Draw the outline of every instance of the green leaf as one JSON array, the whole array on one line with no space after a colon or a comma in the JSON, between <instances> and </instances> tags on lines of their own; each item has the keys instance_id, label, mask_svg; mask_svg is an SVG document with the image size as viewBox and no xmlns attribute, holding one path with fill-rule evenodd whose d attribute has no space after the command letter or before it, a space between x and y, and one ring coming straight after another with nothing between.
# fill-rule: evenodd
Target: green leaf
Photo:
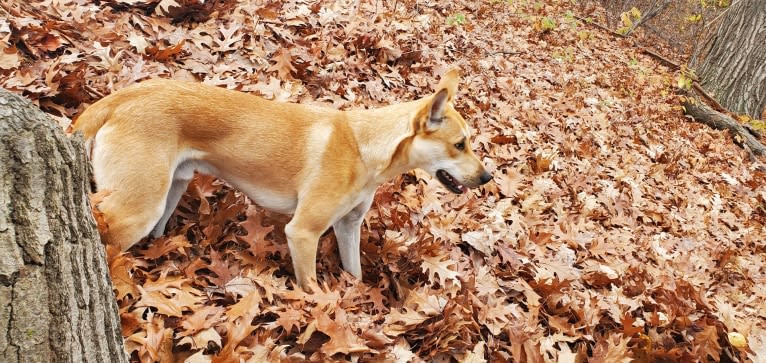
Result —
<instances>
[{"instance_id":1,"label":"green leaf","mask_svg":"<svg viewBox=\"0 0 766 363\"><path fill-rule=\"evenodd\" d=\"M686 17L686 21L690 22L691 23L696 23L702 20L702 14L696 14Z\"/></svg>"},{"instance_id":2,"label":"green leaf","mask_svg":"<svg viewBox=\"0 0 766 363\"><path fill-rule=\"evenodd\" d=\"M447 18L447 24L451 26L459 25L458 26L465 24L467 21L464 13L457 13Z\"/></svg>"},{"instance_id":3,"label":"green leaf","mask_svg":"<svg viewBox=\"0 0 766 363\"><path fill-rule=\"evenodd\" d=\"M541 19L541 24L543 32L544 31L551 31L555 29L556 27L556 22L555 20L551 18L546 16Z\"/></svg>"}]
</instances>

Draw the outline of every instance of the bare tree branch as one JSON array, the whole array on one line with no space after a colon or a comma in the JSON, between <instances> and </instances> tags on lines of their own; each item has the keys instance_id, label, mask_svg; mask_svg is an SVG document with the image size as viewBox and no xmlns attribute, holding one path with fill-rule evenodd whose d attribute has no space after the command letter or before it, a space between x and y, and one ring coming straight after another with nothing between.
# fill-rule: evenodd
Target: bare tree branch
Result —
<instances>
[{"instance_id":1,"label":"bare tree branch","mask_svg":"<svg viewBox=\"0 0 766 363\"><path fill-rule=\"evenodd\" d=\"M663 11L671 2L671 0L666 0L662 3L652 8L648 11L626 31L624 35L627 37L637 28L641 25L648 21Z\"/></svg>"}]
</instances>

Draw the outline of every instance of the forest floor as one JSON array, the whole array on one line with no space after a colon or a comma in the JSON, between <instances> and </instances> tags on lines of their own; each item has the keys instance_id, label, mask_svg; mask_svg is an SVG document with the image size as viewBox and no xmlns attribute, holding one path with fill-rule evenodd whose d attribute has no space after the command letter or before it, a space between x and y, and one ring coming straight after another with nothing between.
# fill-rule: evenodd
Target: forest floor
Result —
<instances>
[{"instance_id":1,"label":"forest floor","mask_svg":"<svg viewBox=\"0 0 766 363\"><path fill-rule=\"evenodd\" d=\"M463 195L453 195L422 171L414 171L380 187L362 230L362 282L342 271L332 232L322 236L317 268L324 290L308 296L295 289L283 227L290 218L261 210L239 192L210 177L197 175L172 219L165 237L141 244L125 254L108 253L127 348L133 360L207 362L298 360L516 362L766 362L766 166L735 145L727 133L712 130L684 117L675 90L678 74L623 39L581 20L571 1L360 1L310 1L82 0L1 1L0 6L0 86L29 98L67 127L74 116L106 94L153 76L195 80L283 101L320 104L336 108L373 107L428 96L447 67L459 66L464 74L455 105L475 130L473 147L496 177L493 183Z\"/></svg>"}]
</instances>

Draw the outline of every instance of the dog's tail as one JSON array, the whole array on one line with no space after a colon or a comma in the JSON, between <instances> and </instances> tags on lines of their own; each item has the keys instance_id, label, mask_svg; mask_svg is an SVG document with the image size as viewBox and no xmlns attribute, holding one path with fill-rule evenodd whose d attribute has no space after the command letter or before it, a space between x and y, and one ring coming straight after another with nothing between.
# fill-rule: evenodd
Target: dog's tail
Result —
<instances>
[{"instance_id":1,"label":"dog's tail","mask_svg":"<svg viewBox=\"0 0 766 363\"><path fill-rule=\"evenodd\" d=\"M112 112L111 107L100 102L98 102L89 107L74 120L73 131L81 131L85 140L89 140L94 138L99 129L103 126L110 117Z\"/></svg>"},{"instance_id":2,"label":"dog's tail","mask_svg":"<svg viewBox=\"0 0 766 363\"><path fill-rule=\"evenodd\" d=\"M111 118L112 110L110 103L106 102L97 102L89 107L74 120L73 131L82 131L85 142L86 154L91 157L95 137L100 128Z\"/></svg>"}]
</instances>

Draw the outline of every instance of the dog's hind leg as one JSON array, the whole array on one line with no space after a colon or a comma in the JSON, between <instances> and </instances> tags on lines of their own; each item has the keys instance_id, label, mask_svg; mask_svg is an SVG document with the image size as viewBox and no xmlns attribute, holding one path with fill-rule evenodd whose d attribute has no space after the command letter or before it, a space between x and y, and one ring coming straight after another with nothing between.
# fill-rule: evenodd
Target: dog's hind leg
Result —
<instances>
[{"instance_id":1,"label":"dog's hind leg","mask_svg":"<svg viewBox=\"0 0 766 363\"><path fill-rule=\"evenodd\" d=\"M194 166L192 162L182 162L176 169L168 193L164 211L162 216L152 231L151 236L155 238L159 237L163 235L167 224L173 213L194 175Z\"/></svg>"},{"instance_id":2,"label":"dog's hind leg","mask_svg":"<svg viewBox=\"0 0 766 363\"><path fill-rule=\"evenodd\" d=\"M123 252L149 233L163 215L166 203L166 194L169 188L169 175L154 175L150 176L143 174L140 181L136 180L128 180L121 183L120 189L112 189L107 186L99 186L100 190L104 190L109 193L97 207L103 213L107 228L107 243L118 246Z\"/></svg>"},{"instance_id":3,"label":"dog's hind leg","mask_svg":"<svg viewBox=\"0 0 766 363\"><path fill-rule=\"evenodd\" d=\"M102 129L96 139L93 161L94 178L99 190L107 193L102 202L97 205L107 225L106 242L115 246L124 251L150 233L164 213L173 173L170 159L161 155L170 155L170 152L154 145L144 145L138 140L114 135ZM136 150L127 156L122 150Z\"/></svg>"},{"instance_id":4,"label":"dog's hind leg","mask_svg":"<svg viewBox=\"0 0 766 363\"><path fill-rule=\"evenodd\" d=\"M363 279L360 260L360 238L361 226L365 216L371 205L374 195L374 191L363 201L348 213L333 224L334 231L338 245L339 252L344 269L359 280Z\"/></svg>"}]
</instances>

